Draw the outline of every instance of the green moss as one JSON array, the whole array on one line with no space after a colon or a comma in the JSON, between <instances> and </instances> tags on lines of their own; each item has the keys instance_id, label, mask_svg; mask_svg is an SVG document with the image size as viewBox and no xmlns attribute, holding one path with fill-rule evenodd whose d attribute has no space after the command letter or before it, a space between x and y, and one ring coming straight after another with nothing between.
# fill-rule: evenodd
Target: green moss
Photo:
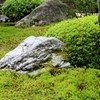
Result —
<instances>
[{"instance_id":1,"label":"green moss","mask_svg":"<svg viewBox=\"0 0 100 100\"><path fill-rule=\"evenodd\" d=\"M0 58L1 58L7 53L9 52L6 50L2 50L1 48L0 53Z\"/></svg>"},{"instance_id":2,"label":"green moss","mask_svg":"<svg viewBox=\"0 0 100 100\"><path fill-rule=\"evenodd\" d=\"M45 26L38 27L40 26L33 28L22 28L18 29L20 28L16 28L13 26L11 26L15 24L13 23L0 23L0 59L3 55L4 57L4 54L8 52L9 51L10 51L20 44L23 40L29 36L43 36L44 34L48 29L49 28L54 24Z\"/></svg>"},{"instance_id":3,"label":"green moss","mask_svg":"<svg viewBox=\"0 0 100 100\"><path fill-rule=\"evenodd\" d=\"M52 59L52 55L50 55L50 56L47 60L45 64L44 62L44 67L48 69L48 68L52 68L53 67L51 59Z\"/></svg>"},{"instance_id":4,"label":"green moss","mask_svg":"<svg viewBox=\"0 0 100 100\"><path fill-rule=\"evenodd\" d=\"M55 56L61 56L59 57L63 58L64 61L69 61L68 54L66 48L61 48L63 49L53 52L57 55Z\"/></svg>"},{"instance_id":5,"label":"green moss","mask_svg":"<svg viewBox=\"0 0 100 100\"><path fill-rule=\"evenodd\" d=\"M18 74L14 72L6 71L0 71L0 91L1 95L0 96L0 100L22 100L20 99L29 100L52 100L60 100L58 99L65 100L86 100L86 99L90 100L94 99L95 100L99 100L100 98L100 87L99 89L100 83L100 77L97 76L100 75L100 70L92 69L75 68L73 69L65 69L61 70L61 74L59 74L51 75L49 71L47 71L41 74L39 74L35 76L30 76L26 74L22 75L23 74Z\"/></svg>"},{"instance_id":6,"label":"green moss","mask_svg":"<svg viewBox=\"0 0 100 100\"><path fill-rule=\"evenodd\" d=\"M50 60L48 61L44 64L45 69L46 68L53 68L52 61Z\"/></svg>"},{"instance_id":7,"label":"green moss","mask_svg":"<svg viewBox=\"0 0 100 100\"><path fill-rule=\"evenodd\" d=\"M35 76L31 76L26 74L18 74L14 72L8 71L0 71L0 100L100 100L100 70L94 69L79 68L65 69L65 68L61 70L61 74L59 74L51 75L49 71L52 67L53 68L51 64L51 61L48 61L47 66L46 64L47 71L43 73L41 74L40 72L39 74ZM22 29L18 29L12 26L9 26L9 27L3 23L5 25L1 25L0 23L0 57L4 56L4 54L5 54L14 48L23 40L27 37L31 35L38 36L43 36L46 31L53 25L40 27L30 28ZM66 55L63 55L65 51L65 50L60 51L62 52L56 51L56 54L61 56L64 57ZM65 39L66 40L64 36L63 39Z\"/></svg>"}]
</instances>

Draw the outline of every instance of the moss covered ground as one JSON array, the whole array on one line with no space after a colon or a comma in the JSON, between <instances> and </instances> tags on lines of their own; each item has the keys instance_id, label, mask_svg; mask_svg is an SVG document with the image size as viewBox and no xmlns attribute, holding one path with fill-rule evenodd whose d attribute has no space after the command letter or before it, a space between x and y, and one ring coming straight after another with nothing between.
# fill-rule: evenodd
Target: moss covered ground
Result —
<instances>
[{"instance_id":1,"label":"moss covered ground","mask_svg":"<svg viewBox=\"0 0 100 100\"><path fill-rule=\"evenodd\" d=\"M5 54L6 53L13 49L26 38L27 38L27 37L32 35L33 36L43 36L44 34L52 25L51 25L40 27L39 26L34 28L15 28L13 25L15 24L11 23L0 23L0 58L4 56Z\"/></svg>"},{"instance_id":2,"label":"moss covered ground","mask_svg":"<svg viewBox=\"0 0 100 100\"><path fill-rule=\"evenodd\" d=\"M73 68L75 69L63 69L62 68L61 73L56 73L53 75L51 75L49 71L39 74L35 76L24 75L18 74L14 72L6 71L0 71L0 100L100 100L100 71L95 69Z\"/></svg>"},{"instance_id":3,"label":"moss covered ground","mask_svg":"<svg viewBox=\"0 0 100 100\"><path fill-rule=\"evenodd\" d=\"M88 69L84 67L85 68L75 68L58 70L52 69L52 72L48 70L47 71L43 73L39 73L39 74L35 76L31 76L27 74L19 74L14 72L8 71L0 71L0 100L100 100L100 70L89 68ZM19 28L19 29L12 26L14 24L6 24L0 23L0 58L1 58L8 52L13 49L23 40L27 37L31 35L36 36L44 36L46 31L52 26L53 26L53 24L51 25L39 27L31 28L24 28L26 29ZM48 67L50 66L48 63Z\"/></svg>"}]
</instances>

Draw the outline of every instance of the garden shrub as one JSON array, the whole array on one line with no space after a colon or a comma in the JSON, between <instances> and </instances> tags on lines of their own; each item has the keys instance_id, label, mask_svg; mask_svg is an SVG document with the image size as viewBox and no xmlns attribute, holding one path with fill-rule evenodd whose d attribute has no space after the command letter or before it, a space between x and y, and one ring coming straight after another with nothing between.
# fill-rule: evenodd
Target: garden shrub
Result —
<instances>
[{"instance_id":1,"label":"garden shrub","mask_svg":"<svg viewBox=\"0 0 100 100\"><path fill-rule=\"evenodd\" d=\"M2 10L3 14L4 14L9 17L12 21L16 21L20 19L30 13L32 10L33 9L39 5L46 0L6 0L2 8Z\"/></svg>"},{"instance_id":2,"label":"garden shrub","mask_svg":"<svg viewBox=\"0 0 100 100\"><path fill-rule=\"evenodd\" d=\"M74 3L76 7L76 11L82 13L86 14L91 13L89 14L93 13L97 13L98 11L97 0L72 0Z\"/></svg>"},{"instance_id":3,"label":"garden shrub","mask_svg":"<svg viewBox=\"0 0 100 100\"><path fill-rule=\"evenodd\" d=\"M80 67L85 66L89 67L100 68L100 28L97 21L97 17L95 16L89 16L87 17L81 18L64 21L61 22L55 25L54 27L50 28L46 34L46 36L53 36L58 38L64 42L65 42L66 46L67 47L70 60L71 64L74 66L78 66Z\"/></svg>"}]
</instances>

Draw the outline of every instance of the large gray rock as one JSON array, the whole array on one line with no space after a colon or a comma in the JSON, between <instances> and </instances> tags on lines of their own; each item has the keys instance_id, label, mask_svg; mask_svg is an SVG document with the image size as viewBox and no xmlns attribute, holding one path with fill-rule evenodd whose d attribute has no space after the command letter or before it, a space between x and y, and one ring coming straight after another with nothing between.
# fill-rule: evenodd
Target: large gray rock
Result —
<instances>
[{"instance_id":1,"label":"large gray rock","mask_svg":"<svg viewBox=\"0 0 100 100\"><path fill-rule=\"evenodd\" d=\"M60 1L62 0L46 0L48 1L44 3L39 6L35 9L28 15L19 21L17 22L15 26L18 27L28 27L34 25L43 25L48 24L52 22L58 22L62 20L64 20L68 18L68 14L69 10L67 4L62 2Z\"/></svg>"},{"instance_id":2,"label":"large gray rock","mask_svg":"<svg viewBox=\"0 0 100 100\"><path fill-rule=\"evenodd\" d=\"M52 64L56 67L58 66L58 67L62 66L63 63L64 65L65 59L61 58L59 58L59 61L62 61L58 63L57 58L55 55L56 55L56 52L61 52L61 51L64 47L64 43L56 38L52 37L51 38L43 37L37 37L31 36L26 39L13 50L4 56L0 61L0 68L3 69L8 69L17 71L23 73L21 72L26 73L31 72L37 69L44 67L44 64L51 60L52 62L53 60ZM53 63L54 61L57 62L57 66L54 64Z\"/></svg>"}]
</instances>

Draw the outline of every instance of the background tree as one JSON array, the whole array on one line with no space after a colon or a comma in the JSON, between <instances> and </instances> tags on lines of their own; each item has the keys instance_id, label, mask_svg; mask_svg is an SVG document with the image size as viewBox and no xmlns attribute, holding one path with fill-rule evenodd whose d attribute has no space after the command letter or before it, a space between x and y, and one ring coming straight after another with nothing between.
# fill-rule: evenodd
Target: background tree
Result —
<instances>
[{"instance_id":1,"label":"background tree","mask_svg":"<svg viewBox=\"0 0 100 100\"><path fill-rule=\"evenodd\" d=\"M98 21L100 27L100 0L98 0Z\"/></svg>"},{"instance_id":2,"label":"background tree","mask_svg":"<svg viewBox=\"0 0 100 100\"><path fill-rule=\"evenodd\" d=\"M88 14L97 13L97 0L73 0L76 5L76 11L79 13L85 13L87 15Z\"/></svg>"}]
</instances>

